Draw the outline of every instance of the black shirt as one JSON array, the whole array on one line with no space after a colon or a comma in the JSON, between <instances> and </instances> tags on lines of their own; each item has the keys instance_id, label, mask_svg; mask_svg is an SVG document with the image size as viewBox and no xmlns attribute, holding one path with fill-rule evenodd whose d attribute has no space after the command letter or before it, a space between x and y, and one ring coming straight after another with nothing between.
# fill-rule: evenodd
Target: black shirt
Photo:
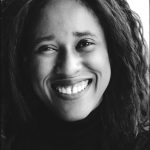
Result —
<instances>
[{"instance_id":1,"label":"black shirt","mask_svg":"<svg viewBox=\"0 0 150 150\"><path fill-rule=\"evenodd\" d=\"M109 132L105 131L100 120L99 115L99 110L97 109L91 113L88 117L80 121L71 122L67 122L60 119L52 115L50 117L49 115L44 117L39 115L38 119L18 133L13 141L11 146L11 150L150 150L149 143L149 135L148 133L139 135L135 140L127 143L126 142L121 139L117 141L114 141L116 140L110 138ZM125 144L120 143L123 141L124 143Z\"/></svg>"}]
</instances>

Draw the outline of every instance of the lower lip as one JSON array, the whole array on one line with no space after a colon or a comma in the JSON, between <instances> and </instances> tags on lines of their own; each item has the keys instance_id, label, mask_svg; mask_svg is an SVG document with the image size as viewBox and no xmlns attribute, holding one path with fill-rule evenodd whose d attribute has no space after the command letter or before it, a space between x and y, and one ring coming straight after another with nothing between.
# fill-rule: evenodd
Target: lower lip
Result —
<instances>
[{"instance_id":1,"label":"lower lip","mask_svg":"<svg viewBox=\"0 0 150 150\"><path fill-rule=\"evenodd\" d=\"M63 100L68 101L77 100L78 99L86 93L90 87L92 83L92 81L89 83L88 83L87 87L83 90L75 94L69 94L71 95L67 94L64 94L59 92L52 89L54 94L59 98L61 98Z\"/></svg>"}]
</instances>

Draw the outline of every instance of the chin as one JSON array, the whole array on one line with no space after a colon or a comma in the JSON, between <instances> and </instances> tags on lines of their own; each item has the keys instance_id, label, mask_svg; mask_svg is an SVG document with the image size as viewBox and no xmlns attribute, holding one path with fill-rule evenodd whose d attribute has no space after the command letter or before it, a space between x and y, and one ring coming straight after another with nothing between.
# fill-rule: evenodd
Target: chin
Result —
<instances>
[{"instance_id":1,"label":"chin","mask_svg":"<svg viewBox=\"0 0 150 150\"><path fill-rule=\"evenodd\" d=\"M66 121L78 121L84 119L90 114L92 110L88 110L88 109L85 110L82 108L81 107L79 111L79 108L75 109L74 107L72 110L71 108L69 112L68 110L66 111L59 111L59 114L58 114L60 118Z\"/></svg>"},{"instance_id":2,"label":"chin","mask_svg":"<svg viewBox=\"0 0 150 150\"><path fill-rule=\"evenodd\" d=\"M62 119L69 122L78 121L85 119L88 115L89 114L84 115L78 114L80 115L68 115L62 116Z\"/></svg>"}]
</instances>

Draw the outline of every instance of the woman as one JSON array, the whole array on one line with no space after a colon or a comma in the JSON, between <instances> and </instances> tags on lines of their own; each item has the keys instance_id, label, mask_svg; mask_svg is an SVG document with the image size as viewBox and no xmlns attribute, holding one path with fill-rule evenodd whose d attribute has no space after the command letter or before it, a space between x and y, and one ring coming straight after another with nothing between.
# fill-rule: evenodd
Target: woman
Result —
<instances>
[{"instance_id":1,"label":"woman","mask_svg":"<svg viewBox=\"0 0 150 150\"><path fill-rule=\"evenodd\" d=\"M145 150L149 148L148 141L149 112L148 105L148 83L147 78L148 67L146 61L146 47L143 37L141 23L135 14L131 11L129 6L125 0L96 0L92 1L88 0L81 0L77 1L73 0L23 0L14 2L4 10L4 23L7 22L7 27L5 27L9 34L8 38L4 33L5 42L4 47L5 50L3 54L6 67L2 70L8 75L4 75L4 84L8 92L5 92L3 104L4 144L5 149L25 150L34 149L45 150L49 149L56 150L62 149L111 150L121 150L125 149L138 150Z\"/></svg>"}]
</instances>

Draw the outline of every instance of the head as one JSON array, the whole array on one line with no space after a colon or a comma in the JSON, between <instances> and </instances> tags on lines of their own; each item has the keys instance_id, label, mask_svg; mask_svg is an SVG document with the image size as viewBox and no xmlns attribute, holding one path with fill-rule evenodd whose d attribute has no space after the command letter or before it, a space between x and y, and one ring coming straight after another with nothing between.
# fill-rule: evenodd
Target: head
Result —
<instances>
[{"instance_id":1,"label":"head","mask_svg":"<svg viewBox=\"0 0 150 150\"><path fill-rule=\"evenodd\" d=\"M52 1L47 1L37 15L39 16L33 23L28 25L27 30L30 30L29 34L27 36L28 39L30 36L30 43L25 43L29 46L28 50L31 55L30 62L31 69L30 71L31 79L31 83L36 94L45 104L59 116L63 119L69 121L75 121L83 119L86 117L101 103L103 94L108 85L110 78L110 67L109 58L107 50L107 46L104 33L100 23L94 12L88 8L80 2L72 0L73 1L67 0L56 0ZM35 15L34 13L31 18ZM32 26L31 30L29 28Z\"/></svg>"},{"instance_id":2,"label":"head","mask_svg":"<svg viewBox=\"0 0 150 150\"><path fill-rule=\"evenodd\" d=\"M16 85L16 93L22 97L16 99L20 109L24 110L24 114L32 108L36 110L40 102L63 120L72 121L80 120L86 117L96 108L100 105L101 111L101 118L106 127L117 128L121 132L128 134L136 132L144 117L146 103L147 89L147 84L145 76L146 72L146 63L144 57L144 44L139 21L133 14L125 0L111 0L106 1L96 0L92 1L88 0L46 0L42 1L38 0L33 0L26 3L17 16L14 25L16 29L15 42L11 41L13 46L10 52L11 57L14 62L10 68L13 73L13 86ZM16 69L14 73L14 68Z\"/></svg>"}]
</instances>

